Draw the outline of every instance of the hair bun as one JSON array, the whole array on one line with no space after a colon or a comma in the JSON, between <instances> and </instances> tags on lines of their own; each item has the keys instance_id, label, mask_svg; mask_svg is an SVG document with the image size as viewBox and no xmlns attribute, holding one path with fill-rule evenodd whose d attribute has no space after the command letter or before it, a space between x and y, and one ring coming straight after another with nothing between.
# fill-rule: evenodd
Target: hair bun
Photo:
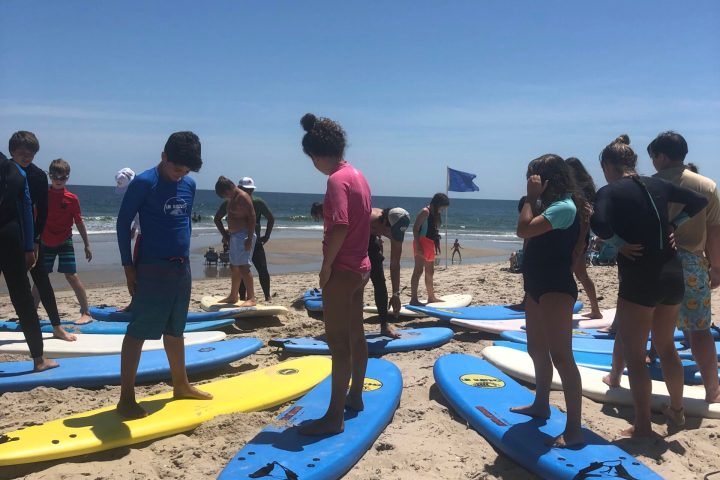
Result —
<instances>
[{"instance_id":1,"label":"hair bun","mask_svg":"<svg viewBox=\"0 0 720 480\"><path fill-rule=\"evenodd\" d=\"M622 134L615 139L613 143L619 143L627 145L630 145L630 139L628 135L626 134Z\"/></svg>"},{"instance_id":2,"label":"hair bun","mask_svg":"<svg viewBox=\"0 0 720 480\"><path fill-rule=\"evenodd\" d=\"M310 132L313 128L315 125L317 121L317 117L311 113L307 113L301 118L300 123L301 125L306 132Z\"/></svg>"}]
</instances>

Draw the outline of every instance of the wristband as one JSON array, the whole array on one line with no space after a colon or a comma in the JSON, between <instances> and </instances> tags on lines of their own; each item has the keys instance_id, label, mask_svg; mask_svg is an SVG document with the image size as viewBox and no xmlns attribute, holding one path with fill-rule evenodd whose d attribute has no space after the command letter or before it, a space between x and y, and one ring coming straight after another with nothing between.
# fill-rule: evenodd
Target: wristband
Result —
<instances>
[{"instance_id":1,"label":"wristband","mask_svg":"<svg viewBox=\"0 0 720 480\"><path fill-rule=\"evenodd\" d=\"M401 291L397 291L392 294L392 297L397 297L399 298Z\"/></svg>"}]
</instances>

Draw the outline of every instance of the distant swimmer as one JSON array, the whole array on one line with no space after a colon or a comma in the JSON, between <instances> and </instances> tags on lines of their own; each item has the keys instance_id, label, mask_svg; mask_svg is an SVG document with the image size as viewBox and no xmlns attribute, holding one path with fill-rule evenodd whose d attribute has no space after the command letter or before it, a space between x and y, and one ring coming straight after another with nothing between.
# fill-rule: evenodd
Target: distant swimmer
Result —
<instances>
[{"instance_id":1,"label":"distant swimmer","mask_svg":"<svg viewBox=\"0 0 720 480\"><path fill-rule=\"evenodd\" d=\"M415 264L411 279L411 296L410 305L424 305L419 301L418 290L420 277L425 273L425 282L428 298L428 304L442 301L436 297L433 282L435 257L439 247L440 234L438 228L441 223L441 214L450 204L449 198L443 193L436 193L431 200L429 205L423 207L416 217L413 229L413 250Z\"/></svg>"},{"instance_id":2,"label":"distant swimmer","mask_svg":"<svg viewBox=\"0 0 720 480\"><path fill-rule=\"evenodd\" d=\"M452 247L452 251L451 262L454 263L454 260L456 253L459 257L459 263L462 263L462 255L460 251L463 247L461 247L461 246L458 239L455 239L454 243Z\"/></svg>"}]
</instances>

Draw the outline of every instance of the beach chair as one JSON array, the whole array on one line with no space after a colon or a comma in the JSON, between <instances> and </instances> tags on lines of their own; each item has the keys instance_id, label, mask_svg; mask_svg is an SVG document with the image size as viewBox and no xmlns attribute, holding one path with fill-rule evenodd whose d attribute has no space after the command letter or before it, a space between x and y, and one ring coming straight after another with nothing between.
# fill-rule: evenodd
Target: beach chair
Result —
<instances>
[{"instance_id":1,"label":"beach chair","mask_svg":"<svg viewBox=\"0 0 720 480\"><path fill-rule=\"evenodd\" d=\"M218 264L219 256L217 252L215 251L214 247L209 247L205 254L204 255L205 261L205 265L216 265Z\"/></svg>"},{"instance_id":2,"label":"beach chair","mask_svg":"<svg viewBox=\"0 0 720 480\"><path fill-rule=\"evenodd\" d=\"M519 249L517 252L513 252L509 258L510 264L510 272L515 273L521 273L523 258L524 254L523 249Z\"/></svg>"},{"instance_id":3,"label":"beach chair","mask_svg":"<svg viewBox=\"0 0 720 480\"><path fill-rule=\"evenodd\" d=\"M597 266L610 266L615 265L618 253L617 247L606 242L603 242L596 237L594 244L594 248L588 252L590 261L591 264Z\"/></svg>"},{"instance_id":4,"label":"beach chair","mask_svg":"<svg viewBox=\"0 0 720 480\"><path fill-rule=\"evenodd\" d=\"M230 260L229 255L229 251L224 251L219 253L219 263L220 263L222 267L227 267L229 264Z\"/></svg>"}]
</instances>

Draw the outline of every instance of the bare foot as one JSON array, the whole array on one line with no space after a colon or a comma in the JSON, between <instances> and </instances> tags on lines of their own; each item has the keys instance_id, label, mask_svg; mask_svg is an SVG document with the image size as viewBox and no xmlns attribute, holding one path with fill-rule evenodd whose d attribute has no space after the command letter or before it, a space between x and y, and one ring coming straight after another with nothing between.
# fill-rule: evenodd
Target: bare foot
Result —
<instances>
[{"instance_id":1,"label":"bare foot","mask_svg":"<svg viewBox=\"0 0 720 480\"><path fill-rule=\"evenodd\" d=\"M628 428L621 431L620 435L624 437L640 438L645 437L649 437L653 434L652 427L648 426L644 428L640 428L636 426L633 426Z\"/></svg>"},{"instance_id":2,"label":"bare foot","mask_svg":"<svg viewBox=\"0 0 720 480\"><path fill-rule=\"evenodd\" d=\"M345 407L348 409L357 412L364 411L364 403L361 396L355 397L350 395L346 395Z\"/></svg>"},{"instance_id":3,"label":"bare foot","mask_svg":"<svg viewBox=\"0 0 720 480\"><path fill-rule=\"evenodd\" d=\"M706 389L706 396L705 401L708 403L720 403L720 389L719 389L713 394L709 394Z\"/></svg>"},{"instance_id":4,"label":"bare foot","mask_svg":"<svg viewBox=\"0 0 720 480\"><path fill-rule=\"evenodd\" d=\"M53 326L53 337L70 342L76 341L77 339L76 335L66 332L62 326L58 325L59 326Z\"/></svg>"},{"instance_id":5,"label":"bare foot","mask_svg":"<svg viewBox=\"0 0 720 480\"><path fill-rule=\"evenodd\" d=\"M174 389L173 397L176 399L189 399L206 400L210 400L214 397L212 394L202 391L194 387L189 385L181 387Z\"/></svg>"},{"instance_id":6,"label":"bare foot","mask_svg":"<svg viewBox=\"0 0 720 480\"><path fill-rule=\"evenodd\" d=\"M615 335L616 334L616 330L611 329L610 327L605 327L607 328L603 328L596 330L600 333L603 333Z\"/></svg>"},{"instance_id":7,"label":"bare foot","mask_svg":"<svg viewBox=\"0 0 720 480\"><path fill-rule=\"evenodd\" d=\"M118 309L118 312L131 312L132 302L125 307Z\"/></svg>"},{"instance_id":8,"label":"bare foot","mask_svg":"<svg viewBox=\"0 0 720 480\"><path fill-rule=\"evenodd\" d=\"M421 302L416 298L410 300L409 304L415 306L425 306L426 304Z\"/></svg>"},{"instance_id":9,"label":"bare foot","mask_svg":"<svg viewBox=\"0 0 720 480\"><path fill-rule=\"evenodd\" d=\"M602 319L603 317L602 313L598 310L599 311L593 311L586 313L582 315L583 317L591 319Z\"/></svg>"},{"instance_id":10,"label":"bare foot","mask_svg":"<svg viewBox=\"0 0 720 480\"><path fill-rule=\"evenodd\" d=\"M116 409L117 413L121 416L130 419L137 419L147 417L148 413L135 401L124 401L122 400L117 403Z\"/></svg>"},{"instance_id":11,"label":"bare foot","mask_svg":"<svg viewBox=\"0 0 720 480\"><path fill-rule=\"evenodd\" d=\"M545 442L547 446L554 448L571 448L586 444L581 430L572 434L565 432L561 435L553 439L550 439Z\"/></svg>"},{"instance_id":12,"label":"bare foot","mask_svg":"<svg viewBox=\"0 0 720 480\"><path fill-rule=\"evenodd\" d=\"M257 305L256 299L254 297L249 299L248 299L238 306L241 307L253 307Z\"/></svg>"},{"instance_id":13,"label":"bare foot","mask_svg":"<svg viewBox=\"0 0 720 480\"><path fill-rule=\"evenodd\" d=\"M79 325L86 324L92 321L93 319L87 312L86 313L82 313L80 319L79 319L72 323Z\"/></svg>"},{"instance_id":14,"label":"bare foot","mask_svg":"<svg viewBox=\"0 0 720 480\"><path fill-rule=\"evenodd\" d=\"M603 376L602 381L611 388L620 387L620 377L614 374L610 373L607 375Z\"/></svg>"},{"instance_id":15,"label":"bare foot","mask_svg":"<svg viewBox=\"0 0 720 480\"><path fill-rule=\"evenodd\" d=\"M540 406L531 405L520 407L514 407L510 408L510 411L516 413L526 415L535 418L544 419L548 419L550 416L550 410L549 406L540 407Z\"/></svg>"},{"instance_id":16,"label":"bare foot","mask_svg":"<svg viewBox=\"0 0 720 480\"><path fill-rule=\"evenodd\" d=\"M433 298L428 298L428 299L427 303L439 303L443 302L443 300L436 297L431 297Z\"/></svg>"},{"instance_id":17,"label":"bare foot","mask_svg":"<svg viewBox=\"0 0 720 480\"><path fill-rule=\"evenodd\" d=\"M40 358L33 359L34 363L34 372L40 372L54 368L58 367L60 365L53 360L44 358L45 357L38 357Z\"/></svg>"},{"instance_id":18,"label":"bare foot","mask_svg":"<svg viewBox=\"0 0 720 480\"><path fill-rule=\"evenodd\" d=\"M386 325L381 326L381 335L384 336L396 339L400 338L401 336L394 327L388 324L384 324Z\"/></svg>"},{"instance_id":19,"label":"bare foot","mask_svg":"<svg viewBox=\"0 0 720 480\"><path fill-rule=\"evenodd\" d=\"M314 436L334 435L344 432L344 420L341 418L339 422L329 419L325 416L322 418L305 422L300 426L298 431L301 435Z\"/></svg>"},{"instance_id":20,"label":"bare foot","mask_svg":"<svg viewBox=\"0 0 720 480\"><path fill-rule=\"evenodd\" d=\"M685 424L685 416L683 407L676 409L668 405L662 405L662 412L667 418L672 423L677 426L681 426Z\"/></svg>"},{"instance_id":21,"label":"bare foot","mask_svg":"<svg viewBox=\"0 0 720 480\"><path fill-rule=\"evenodd\" d=\"M217 301L218 304L234 304L238 302L239 301L239 297L230 295L230 296L224 298L224 299Z\"/></svg>"}]
</instances>

